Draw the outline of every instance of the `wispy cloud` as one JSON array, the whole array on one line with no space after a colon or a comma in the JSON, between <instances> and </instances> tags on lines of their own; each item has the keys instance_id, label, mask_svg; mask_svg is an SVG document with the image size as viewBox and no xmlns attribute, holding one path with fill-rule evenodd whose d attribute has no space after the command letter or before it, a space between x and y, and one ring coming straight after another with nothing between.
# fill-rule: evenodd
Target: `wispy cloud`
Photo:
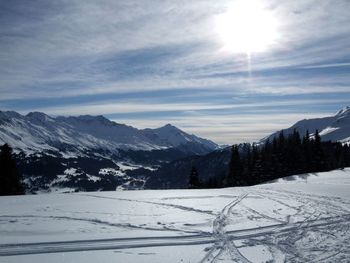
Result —
<instances>
[{"instance_id":1,"label":"wispy cloud","mask_svg":"<svg viewBox=\"0 0 350 263\"><path fill-rule=\"evenodd\" d=\"M222 143L254 142L277 130L290 126L295 122L303 118L312 118L332 115L334 112L328 111L322 112L310 113L304 110L294 110L297 109L311 109L319 104L326 104L331 105L335 103L339 105L346 104L348 100L344 99L296 99L276 102L272 101L249 103L238 102L229 104L199 103L158 103L130 102L126 103L107 101L102 102L99 104L65 105L60 107L52 106L33 109L37 111L43 111L52 115L83 115L87 114L98 115L104 115L113 120L119 123L123 123L141 128L156 127L171 123L187 131L213 140ZM21 113L26 114L30 110L20 110Z\"/></svg>"},{"instance_id":2,"label":"wispy cloud","mask_svg":"<svg viewBox=\"0 0 350 263\"><path fill-rule=\"evenodd\" d=\"M328 116L333 113L315 113L311 114L305 113L299 113L295 114L289 113L282 113L276 111L275 114L264 116L254 114L235 115L233 114L229 116L225 115L214 115L208 114L202 115L174 117L153 119L137 118L136 119L130 118L115 118L114 121L120 123L127 123L136 127L143 128L152 127L154 128L162 126L168 123L171 123L189 133L192 133L205 138L209 138L221 144L228 144L247 142L254 142L272 133L273 132L290 126L301 119L305 119L316 118L324 116Z\"/></svg>"},{"instance_id":3,"label":"wispy cloud","mask_svg":"<svg viewBox=\"0 0 350 263\"><path fill-rule=\"evenodd\" d=\"M138 113L140 122L148 123L151 118L143 116L143 112L156 113L157 117L178 117L178 112L193 112L214 111L217 116L231 114L232 118L239 118L233 110L255 110L270 107L280 107L291 113L297 110L300 118L305 115L336 111L338 107L350 102L350 77L348 73L350 57L350 2L346 0L299 0L293 1L261 0L262 4L279 20L278 37L275 42L266 52L253 54L249 65L246 54L233 54L222 51L222 44L214 25L216 15L224 13L235 0L214 1L208 0L182 2L153 0L146 3L138 1L87 0L57 1L51 2L40 0L36 1L0 1L0 107L24 111L39 109L54 114L123 114L134 118ZM220 138L221 133L231 140L245 138L243 133L233 132L231 137L227 132L231 124L227 123L216 133L210 130L210 137ZM246 126L246 133L255 134L252 138L274 128L280 127L275 118L268 129L258 125L256 129ZM195 123L196 115L187 117ZM242 103L237 107L233 105L240 99ZM304 107L304 114L297 104ZM108 101L111 96L116 102ZM249 75L248 68L253 69Z\"/></svg>"},{"instance_id":4,"label":"wispy cloud","mask_svg":"<svg viewBox=\"0 0 350 263\"><path fill-rule=\"evenodd\" d=\"M341 63L325 64L316 65L304 66L300 68L307 69L318 69L327 68L344 67L350 67L350 62L346 62L348 63Z\"/></svg>"}]
</instances>

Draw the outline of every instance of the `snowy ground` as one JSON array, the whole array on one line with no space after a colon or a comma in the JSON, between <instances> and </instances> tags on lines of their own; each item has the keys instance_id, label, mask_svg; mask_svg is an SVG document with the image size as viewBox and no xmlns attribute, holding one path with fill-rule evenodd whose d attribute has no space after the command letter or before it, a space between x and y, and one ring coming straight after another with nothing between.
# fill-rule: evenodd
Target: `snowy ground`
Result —
<instances>
[{"instance_id":1,"label":"snowy ground","mask_svg":"<svg viewBox=\"0 0 350 263\"><path fill-rule=\"evenodd\" d=\"M350 262L350 168L341 171L297 176L260 186L209 190L176 190L105 192L42 195L0 198L0 262L176 262Z\"/></svg>"}]
</instances>

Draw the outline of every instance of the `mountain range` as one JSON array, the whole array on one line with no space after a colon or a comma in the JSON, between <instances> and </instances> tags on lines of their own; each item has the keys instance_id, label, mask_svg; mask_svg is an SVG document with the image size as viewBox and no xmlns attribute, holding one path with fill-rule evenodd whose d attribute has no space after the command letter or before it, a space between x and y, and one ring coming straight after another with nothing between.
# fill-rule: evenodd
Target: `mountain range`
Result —
<instances>
[{"instance_id":1,"label":"mountain range","mask_svg":"<svg viewBox=\"0 0 350 263\"><path fill-rule=\"evenodd\" d=\"M335 115L327 117L310 119L306 119L299 121L289 128L278 131L262 139L261 142L265 142L268 138L271 142L274 136L278 136L279 132L283 132L285 136L291 134L295 130L297 130L301 136L305 136L306 132L309 131L310 135L313 136L317 129L323 141L336 141L344 143L350 143L350 107L346 106L338 111Z\"/></svg>"},{"instance_id":2,"label":"mountain range","mask_svg":"<svg viewBox=\"0 0 350 263\"><path fill-rule=\"evenodd\" d=\"M170 124L156 129L139 129L123 124L113 122L102 116L93 116L87 115L72 117L53 117L40 112L33 112L23 115L13 111L0 111L0 145L8 143L14 150L19 169L24 178L24 182L29 192L54 191L87 191L125 189L163 188L186 188L188 175L192 165L197 167L202 180L206 180L215 176L223 176L226 172L230 157L230 147L221 148L216 143L185 132ZM286 135L291 134L295 128L302 136L308 131L312 137L317 129L323 140L338 141L344 143L350 143L350 107L344 107L333 116L314 119L302 120L290 127L274 133L260 140L257 144L263 144L267 139L271 140L282 131ZM245 148L243 143L240 148Z\"/></svg>"},{"instance_id":3,"label":"mountain range","mask_svg":"<svg viewBox=\"0 0 350 263\"><path fill-rule=\"evenodd\" d=\"M74 117L52 117L40 112L33 112L23 115L13 111L0 111L0 144L8 143L14 150L20 172L23 176L26 187L30 192L45 191L67 191L106 190L143 188L149 172L156 170L162 165L179 158L206 154L218 149L218 145L213 142L185 132L169 124L156 129L139 129L111 121L102 116L94 116L86 115Z\"/></svg>"},{"instance_id":4,"label":"mountain range","mask_svg":"<svg viewBox=\"0 0 350 263\"><path fill-rule=\"evenodd\" d=\"M86 150L90 150L97 149L107 151L111 153L116 153L120 150L142 150L147 151L174 148L187 149L196 154L201 154L209 152L216 149L218 145L211 141L188 134L169 124L157 129L139 129L129 126L111 121L102 116L94 116L86 115L75 117L52 117L40 112L31 112L24 116L16 112L10 111L5 112L0 112L0 143L9 143L15 150L22 151L29 155L34 153L46 151L58 152L62 155L68 154L83 155Z\"/></svg>"},{"instance_id":5,"label":"mountain range","mask_svg":"<svg viewBox=\"0 0 350 263\"><path fill-rule=\"evenodd\" d=\"M230 159L230 147L227 147L202 156L188 157L173 161L165 164L159 169L151 173L144 187L153 189L160 188L183 188L187 186L188 175L192 166L196 167L200 176L202 181L206 181L213 177L223 177L228 170L228 166ZM287 136L297 130L301 136L305 136L306 132L309 131L310 137L313 137L317 129L318 130L322 140L345 143L350 143L350 107L344 107L332 116L321 118L301 120L288 128L277 131L270 135L254 143L258 146L264 144L268 139L271 141L282 132ZM243 143L238 145L242 155L245 153L245 144Z\"/></svg>"}]
</instances>

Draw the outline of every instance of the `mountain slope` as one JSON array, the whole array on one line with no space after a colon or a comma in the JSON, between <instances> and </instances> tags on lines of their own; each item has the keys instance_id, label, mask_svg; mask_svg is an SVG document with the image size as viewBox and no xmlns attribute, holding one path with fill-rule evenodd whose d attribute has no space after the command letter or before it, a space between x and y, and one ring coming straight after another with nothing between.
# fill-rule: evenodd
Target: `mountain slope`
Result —
<instances>
[{"instance_id":1,"label":"mountain slope","mask_svg":"<svg viewBox=\"0 0 350 263\"><path fill-rule=\"evenodd\" d=\"M205 181L211 178L216 178L224 176L228 171L228 166L230 158L230 148L215 151L206 155L185 158L173 161L164 165L159 169L150 173L149 174L149 178L145 184L145 187L154 189L163 188L186 188L189 175L192 166L196 166L201 180ZM305 135L307 130L310 132L311 136L318 129L323 140L339 141L345 143L350 142L350 107L345 107L337 112L334 116L323 118L305 120L301 120L291 127L282 130L285 135L291 134L295 128L301 135ZM270 141L282 131L278 131L269 136L262 139L257 145L261 145L269 139ZM244 144L240 144L240 148L241 154L244 154Z\"/></svg>"},{"instance_id":2,"label":"mountain slope","mask_svg":"<svg viewBox=\"0 0 350 263\"><path fill-rule=\"evenodd\" d=\"M308 130L311 136L313 134L318 130L322 140L327 141L338 141L344 143L350 143L350 107L347 106L340 110L333 116L321 118L310 119L306 119L299 121L289 128L278 131L262 139L260 143L264 142L268 139L271 141L274 137L278 136L281 131L286 135L288 135L292 133L295 128L303 137Z\"/></svg>"},{"instance_id":3,"label":"mountain slope","mask_svg":"<svg viewBox=\"0 0 350 263\"><path fill-rule=\"evenodd\" d=\"M153 150L179 147L193 145L192 153L207 153L217 148L216 144L210 141L199 138L193 135L188 134L173 126L167 125L158 129L150 129L140 130L123 124L119 124L109 120L102 116L91 116L87 115L75 117L51 117L43 113L37 112L32 112L24 116L14 112L0 112L0 144L9 143L15 150L30 153L46 151L69 152L81 153L88 149L101 149L116 153L120 150Z\"/></svg>"},{"instance_id":4,"label":"mountain slope","mask_svg":"<svg viewBox=\"0 0 350 263\"><path fill-rule=\"evenodd\" d=\"M160 140L160 142L167 142L174 146L175 147L182 145L184 145L190 143L197 143L203 146L204 147L211 149L216 149L217 145L211 141L209 140L200 138L192 134L192 135L186 133L174 126L170 124L168 124L164 126L156 129L145 129L144 132L148 134L150 132L157 135L157 136Z\"/></svg>"},{"instance_id":5,"label":"mountain slope","mask_svg":"<svg viewBox=\"0 0 350 263\"><path fill-rule=\"evenodd\" d=\"M143 188L150 172L171 161L193 155L206 154L215 150L218 146L213 142L188 134L169 124L157 129L137 129L133 127L111 121L102 116L52 117L40 112L32 112L24 116L14 111L0 112L0 145L7 143L14 148L19 169L24 178L27 190L31 192L56 190L61 191L87 191Z\"/></svg>"},{"instance_id":6,"label":"mountain slope","mask_svg":"<svg viewBox=\"0 0 350 263\"><path fill-rule=\"evenodd\" d=\"M219 176L224 177L227 172L231 153L230 147L228 147L223 149L217 150L206 155L196 156L191 156L186 158L175 160L169 163L165 164L157 170L153 171L148 174L149 177L145 184L145 188L154 189L166 189L187 188L190 173L192 166L197 168L200 179L203 183L207 182L211 178L216 178Z\"/></svg>"}]
</instances>

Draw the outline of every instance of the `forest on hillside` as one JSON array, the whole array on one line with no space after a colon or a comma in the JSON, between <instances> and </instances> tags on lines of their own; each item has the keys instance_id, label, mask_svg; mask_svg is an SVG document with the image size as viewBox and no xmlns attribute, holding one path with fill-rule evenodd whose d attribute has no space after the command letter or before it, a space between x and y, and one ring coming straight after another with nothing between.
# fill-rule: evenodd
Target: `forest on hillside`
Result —
<instances>
[{"instance_id":1,"label":"forest on hillside","mask_svg":"<svg viewBox=\"0 0 350 263\"><path fill-rule=\"evenodd\" d=\"M200 176L197 171L196 166L192 168L189 178L189 188L210 188L223 187L244 186L253 185L292 175L299 174L329 171L335 169L341 169L350 165L350 149L349 145L338 142L322 141L318 131L311 137L308 131L303 138L295 129L294 132L286 137L282 132L271 141L267 140L263 145L252 145L248 144L240 145L233 145L231 148L231 157L227 173L223 176L213 177L204 182L199 181Z\"/></svg>"}]
</instances>

